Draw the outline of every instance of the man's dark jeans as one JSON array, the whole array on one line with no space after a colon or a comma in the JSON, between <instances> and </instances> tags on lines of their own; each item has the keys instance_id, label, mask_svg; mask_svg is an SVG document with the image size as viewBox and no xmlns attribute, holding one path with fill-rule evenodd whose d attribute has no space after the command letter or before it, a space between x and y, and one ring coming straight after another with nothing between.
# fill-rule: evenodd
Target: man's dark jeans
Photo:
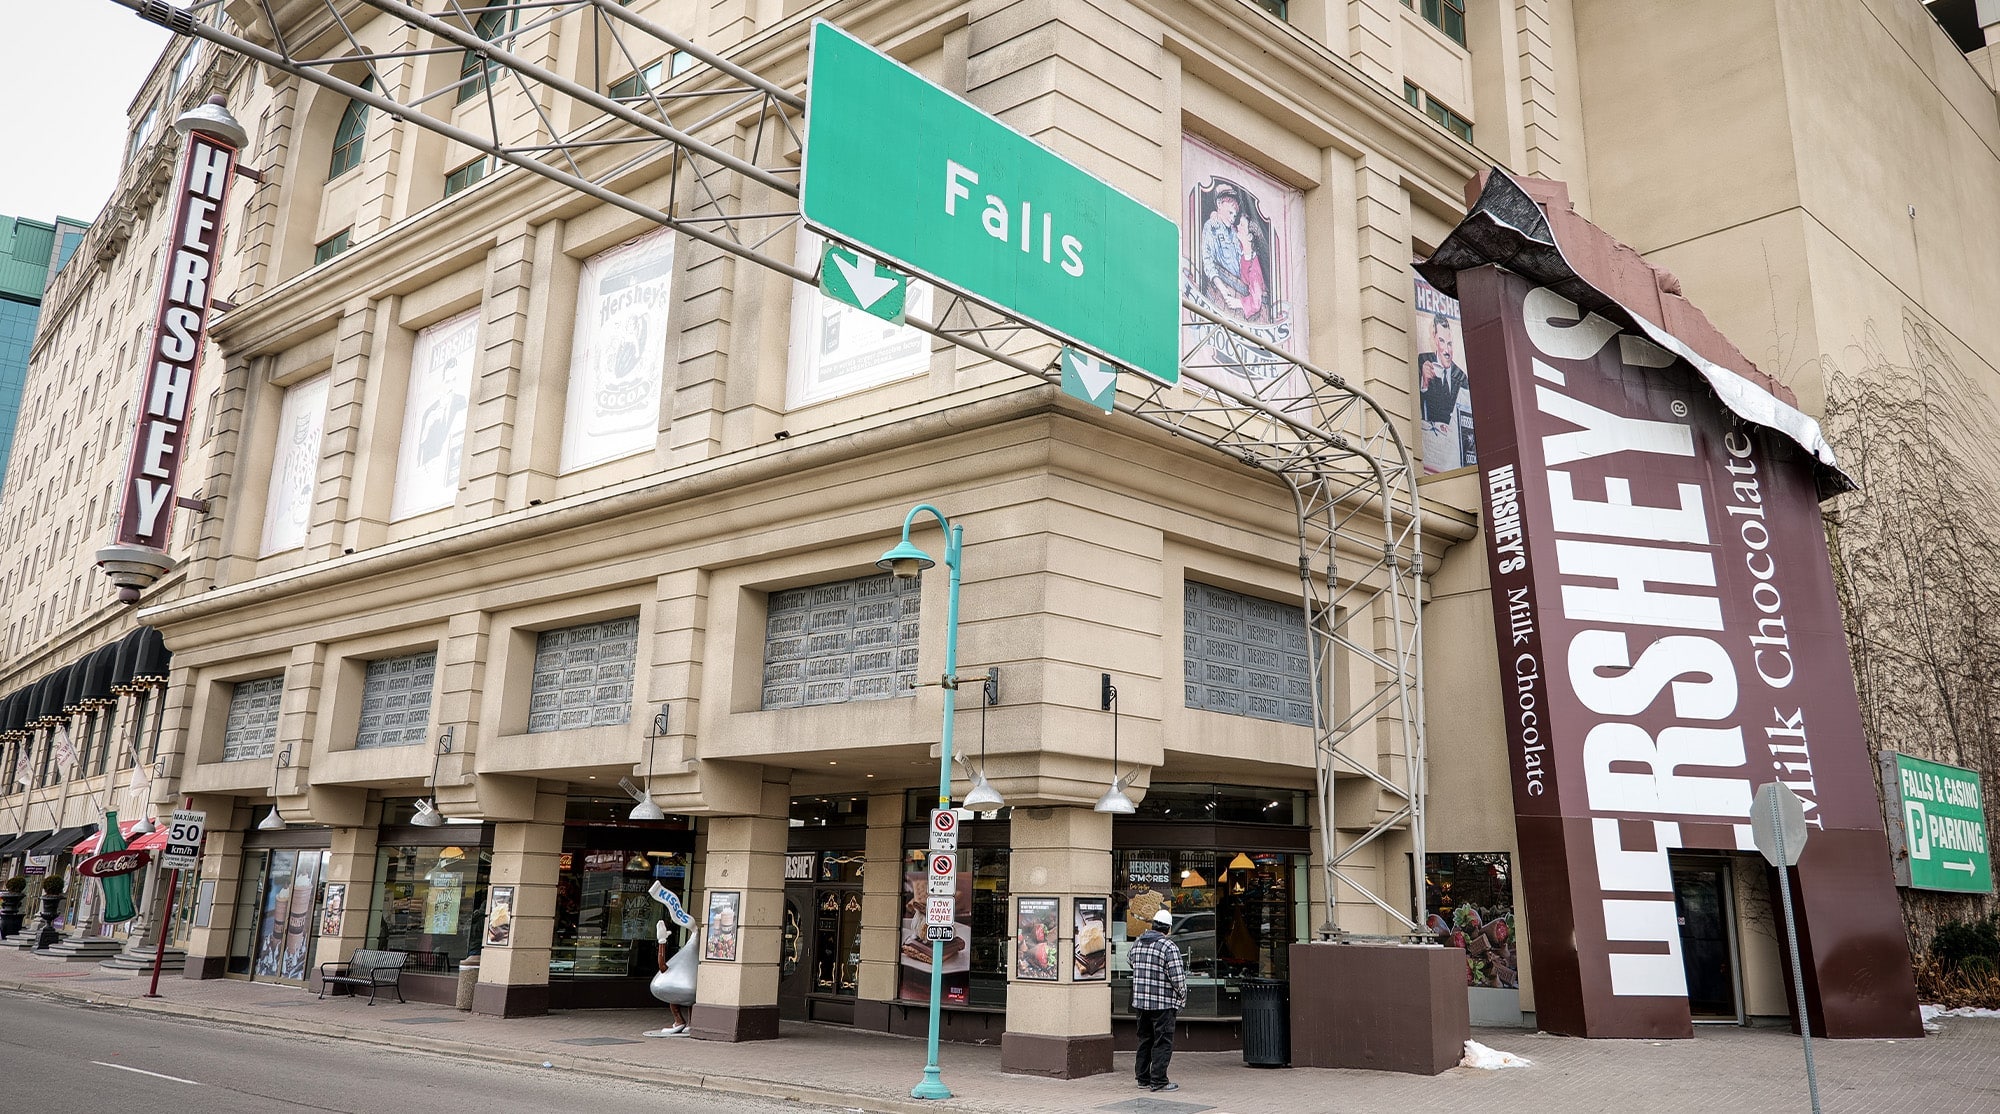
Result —
<instances>
[{"instance_id":1,"label":"man's dark jeans","mask_svg":"<svg viewBox=\"0 0 2000 1114\"><path fill-rule=\"evenodd\" d=\"M1168 1082L1168 1065L1173 1053L1177 1009L1149 1010L1137 1010L1138 1049L1135 1064L1135 1077L1138 1083L1156 1085Z\"/></svg>"}]
</instances>

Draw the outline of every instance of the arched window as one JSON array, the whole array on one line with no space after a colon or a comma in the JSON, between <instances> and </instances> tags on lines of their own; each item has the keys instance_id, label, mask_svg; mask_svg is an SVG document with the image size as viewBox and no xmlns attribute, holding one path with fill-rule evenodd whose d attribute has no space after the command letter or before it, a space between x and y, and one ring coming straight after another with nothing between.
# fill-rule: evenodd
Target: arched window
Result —
<instances>
[{"instance_id":1,"label":"arched window","mask_svg":"<svg viewBox=\"0 0 2000 1114\"><path fill-rule=\"evenodd\" d=\"M482 55L469 50L463 56L460 76L462 83L458 88L457 103L464 103L488 88L499 67L488 63ZM474 34L488 42L496 41L507 29L511 12L506 10L490 10L480 16L474 26Z\"/></svg>"},{"instance_id":2,"label":"arched window","mask_svg":"<svg viewBox=\"0 0 2000 1114\"><path fill-rule=\"evenodd\" d=\"M362 159L367 121L367 104L351 99L343 111L334 134L328 176L329 180L336 178L359 165ZM362 82L362 89L372 91L374 85L372 76Z\"/></svg>"}]
</instances>

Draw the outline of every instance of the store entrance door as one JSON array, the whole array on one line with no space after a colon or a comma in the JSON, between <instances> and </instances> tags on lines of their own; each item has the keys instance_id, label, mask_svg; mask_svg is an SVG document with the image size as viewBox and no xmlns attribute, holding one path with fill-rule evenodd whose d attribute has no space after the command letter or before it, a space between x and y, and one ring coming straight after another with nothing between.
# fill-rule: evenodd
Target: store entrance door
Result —
<instances>
[{"instance_id":1,"label":"store entrance door","mask_svg":"<svg viewBox=\"0 0 2000 1114\"><path fill-rule=\"evenodd\" d=\"M809 1016L807 1000L811 985L810 963L807 957L811 916L812 890L810 886L795 884L787 885L781 924L781 939L779 1005L781 1018L785 1020L806 1020Z\"/></svg>"},{"instance_id":2,"label":"store entrance door","mask_svg":"<svg viewBox=\"0 0 2000 1114\"><path fill-rule=\"evenodd\" d=\"M1739 971L1736 954L1735 915L1729 863L1709 860L1696 862L1675 862L1672 870L1691 1016L1698 1022L1741 1022Z\"/></svg>"},{"instance_id":3,"label":"store entrance door","mask_svg":"<svg viewBox=\"0 0 2000 1114\"><path fill-rule=\"evenodd\" d=\"M324 880L330 852L323 850L252 850L245 852L242 889L232 939L229 971L257 980L302 984L312 970L325 889Z\"/></svg>"}]
</instances>

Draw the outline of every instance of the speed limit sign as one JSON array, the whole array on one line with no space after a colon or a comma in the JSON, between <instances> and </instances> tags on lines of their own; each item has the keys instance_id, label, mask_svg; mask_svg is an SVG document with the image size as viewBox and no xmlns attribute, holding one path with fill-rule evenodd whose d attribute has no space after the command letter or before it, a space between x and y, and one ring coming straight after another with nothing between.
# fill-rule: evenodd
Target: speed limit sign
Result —
<instances>
[{"instance_id":1,"label":"speed limit sign","mask_svg":"<svg viewBox=\"0 0 2000 1114\"><path fill-rule=\"evenodd\" d=\"M160 861L163 866L170 869L193 869L198 866L205 826L205 812L197 810L176 810L172 814L167 831L167 838Z\"/></svg>"}]
</instances>

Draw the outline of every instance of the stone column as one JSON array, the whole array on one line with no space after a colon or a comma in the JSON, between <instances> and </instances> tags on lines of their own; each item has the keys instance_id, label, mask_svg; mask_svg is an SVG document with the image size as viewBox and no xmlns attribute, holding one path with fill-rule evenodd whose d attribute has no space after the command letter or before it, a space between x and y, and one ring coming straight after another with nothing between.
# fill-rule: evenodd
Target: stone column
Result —
<instances>
[{"instance_id":1,"label":"stone column","mask_svg":"<svg viewBox=\"0 0 2000 1114\"><path fill-rule=\"evenodd\" d=\"M196 796L192 808L205 812L208 820L199 878L216 882L209 927L191 929L183 975L191 979L219 978L225 974L242 878L245 829L252 820L252 809L237 807L237 798L228 795Z\"/></svg>"},{"instance_id":2,"label":"stone column","mask_svg":"<svg viewBox=\"0 0 2000 1114\"><path fill-rule=\"evenodd\" d=\"M896 999L900 969L899 951L904 918L902 880L904 874L902 836L905 797L900 792L870 796L865 850L861 952L855 1025L860 1028L887 1031L890 1023L890 1003Z\"/></svg>"},{"instance_id":3,"label":"stone column","mask_svg":"<svg viewBox=\"0 0 2000 1114\"><path fill-rule=\"evenodd\" d=\"M543 782L537 793L532 821L496 823L489 886L514 886L509 943L503 947L483 947L478 983L473 1000L473 1012L505 1017L545 1015L549 1004L549 965L555 927L557 885L568 786L562 783Z\"/></svg>"},{"instance_id":4,"label":"stone column","mask_svg":"<svg viewBox=\"0 0 2000 1114\"><path fill-rule=\"evenodd\" d=\"M756 815L716 817L708 822L703 896L695 911L703 929L690 946L710 947L718 935L707 916L715 894L737 894L736 959L703 959L690 1032L699 1039L730 1041L774 1039L779 1035L777 1002L782 954L783 862L788 840L789 770L764 769L760 803Z\"/></svg>"},{"instance_id":5,"label":"stone column","mask_svg":"<svg viewBox=\"0 0 2000 1114\"><path fill-rule=\"evenodd\" d=\"M337 933L324 935L325 919L311 928L317 936L316 963L345 961L357 949L370 947L369 941L382 807L377 801L366 808L361 826L336 828L333 832L325 882L329 887L336 884L345 886ZM308 973L308 986L318 990L316 967Z\"/></svg>"},{"instance_id":6,"label":"stone column","mask_svg":"<svg viewBox=\"0 0 2000 1114\"><path fill-rule=\"evenodd\" d=\"M1012 906L1022 895L1060 899L1056 942L1059 982L1015 981L1010 974L1007 1003L1007 1028L1002 1041L1002 1067L1005 1071L1071 1078L1111 1071L1113 1067L1109 980L1073 981L1074 898L1109 896L1111 888L1111 816L1082 807L1016 808L1011 815L1010 901L1009 932L1015 921Z\"/></svg>"}]
</instances>

